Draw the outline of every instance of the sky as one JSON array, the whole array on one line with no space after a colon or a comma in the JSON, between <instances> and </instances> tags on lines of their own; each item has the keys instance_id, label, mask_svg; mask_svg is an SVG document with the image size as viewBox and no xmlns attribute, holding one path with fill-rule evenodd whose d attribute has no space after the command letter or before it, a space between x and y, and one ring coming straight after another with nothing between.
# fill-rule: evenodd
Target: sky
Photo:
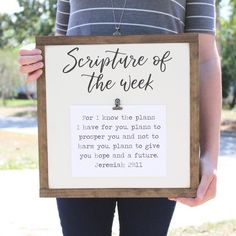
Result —
<instances>
[{"instance_id":1,"label":"sky","mask_svg":"<svg viewBox=\"0 0 236 236\"><path fill-rule=\"evenodd\" d=\"M19 6L17 2L17 0L1 0L4 1L4 4L1 4L0 13L8 13L10 14L16 12L20 10ZM229 1L227 0L223 0L222 7L221 15L224 17L227 17L228 13L229 10L227 6L228 6L227 2Z\"/></svg>"},{"instance_id":2,"label":"sky","mask_svg":"<svg viewBox=\"0 0 236 236\"><path fill-rule=\"evenodd\" d=\"M0 13L10 13L8 14L13 13L19 11L20 8L19 7L17 0L1 0L4 1L4 2L5 3L1 4Z\"/></svg>"}]
</instances>

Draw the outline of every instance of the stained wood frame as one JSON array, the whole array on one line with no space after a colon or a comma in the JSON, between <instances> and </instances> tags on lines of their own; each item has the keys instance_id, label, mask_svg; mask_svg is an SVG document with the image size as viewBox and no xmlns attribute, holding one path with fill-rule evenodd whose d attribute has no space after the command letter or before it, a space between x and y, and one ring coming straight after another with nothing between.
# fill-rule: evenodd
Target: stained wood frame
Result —
<instances>
[{"instance_id":1,"label":"stained wood frame","mask_svg":"<svg viewBox=\"0 0 236 236\"><path fill-rule=\"evenodd\" d=\"M157 197L192 197L196 196L197 188L199 184L199 103L198 58L198 34L180 34L178 35L152 35L122 36L118 37L110 36L82 36L70 37L66 36L46 37L36 37L36 42L37 48L41 49L44 58L44 47L47 45L66 45L89 44L112 44L116 43L120 44L145 43L189 43L190 51L190 109L191 113L190 128L190 151L191 155L190 160L190 188L133 188L125 189L110 188L103 189L99 188L89 189L49 189L48 172L47 134L47 123L46 114L47 110L46 105L46 94L45 71L37 82L38 106L38 125L39 155L40 187L40 197L74 197L87 198L102 197L109 198L114 197L118 198L129 197L133 197L137 198L142 197L146 198Z\"/></svg>"}]
</instances>

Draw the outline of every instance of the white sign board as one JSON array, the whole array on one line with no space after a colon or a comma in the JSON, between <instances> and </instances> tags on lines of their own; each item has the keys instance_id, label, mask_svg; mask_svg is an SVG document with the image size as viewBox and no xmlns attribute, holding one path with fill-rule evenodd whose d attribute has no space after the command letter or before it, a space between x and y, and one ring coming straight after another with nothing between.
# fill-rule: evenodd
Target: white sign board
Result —
<instances>
[{"instance_id":1,"label":"white sign board","mask_svg":"<svg viewBox=\"0 0 236 236\"><path fill-rule=\"evenodd\" d=\"M191 189L191 147L190 143L191 117L191 82L190 78L191 66L190 62L191 48L189 42L141 42L127 43L123 42L103 43L83 43L73 44L73 40L68 44L55 45L55 44L44 45L45 71L45 98L46 113L47 159L48 189L90 189L167 188Z\"/></svg>"}]
</instances>

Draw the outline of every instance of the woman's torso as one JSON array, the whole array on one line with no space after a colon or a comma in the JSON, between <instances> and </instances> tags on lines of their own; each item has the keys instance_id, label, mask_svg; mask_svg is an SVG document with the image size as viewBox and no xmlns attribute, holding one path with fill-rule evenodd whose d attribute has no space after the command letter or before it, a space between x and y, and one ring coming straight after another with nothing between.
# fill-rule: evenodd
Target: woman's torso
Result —
<instances>
[{"instance_id":1,"label":"woman's torso","mask_svg":"<svg viewBox=\"0 0 236 236\"><path fill-rule=\"evenodd\" d=\"M122 35L123 34L141 34L164 33L178 33L184 31L185 5L185 0L177 0L173 1L163 0L148 0L144 1L134 0L127 0L126 6L124 7L125 0L71 0L70 9L70 14L67 35L111 35L116 30L115 27L120 25ZM113 13L112 1L113 1L114 11L114 15ZM121 20L121 15L124 9L123 17Z\"/></svg>"},{"instance_id":2,"label":"woman's torso","mask_svg":"<svg viewBox=\"0 0 236 236\"><path fill-rule=\"evenodd\" d=\"M147 0L143 1L139 0L58 0L58 15L57 20L58 28L63 28L64 33L69 36L80 35L111 35L116 31L116 27L120 25L121 33L125 35L136 34L173 34L191 31L206 32L214 32L214 0ZM126 2L126 6L124 7L125 2ZM122 17L120 16L124 13Z\"/></svg>"}]
</instances>

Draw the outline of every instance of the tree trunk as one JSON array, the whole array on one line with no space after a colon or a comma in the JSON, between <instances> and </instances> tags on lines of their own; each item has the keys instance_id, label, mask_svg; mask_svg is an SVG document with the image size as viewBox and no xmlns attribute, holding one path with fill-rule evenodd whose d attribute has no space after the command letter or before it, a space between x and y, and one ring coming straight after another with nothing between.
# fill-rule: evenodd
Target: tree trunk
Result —
<instances>
[{"instance_id":1,"label":"tree trunk","mask_svg":"<svg viewBox=\"0 0 236 236\"><path fill-rule=\"evenodd\" d=\"M7 102L6 97L4 93L4 91L2 91L1 97L2 103L4 107L7 106Z\"/></svg>"},{"instance_id":2,"label":"tree trunk","mask_svg":"<svg viewBox=\"0 0 236 236\"><path fill-rule=\"evenodd\" d=\"M230 104L230 109L233 109L236 103L236 83L234 86L233 94L233 98Z\"/></svg>"}]
</instances>

